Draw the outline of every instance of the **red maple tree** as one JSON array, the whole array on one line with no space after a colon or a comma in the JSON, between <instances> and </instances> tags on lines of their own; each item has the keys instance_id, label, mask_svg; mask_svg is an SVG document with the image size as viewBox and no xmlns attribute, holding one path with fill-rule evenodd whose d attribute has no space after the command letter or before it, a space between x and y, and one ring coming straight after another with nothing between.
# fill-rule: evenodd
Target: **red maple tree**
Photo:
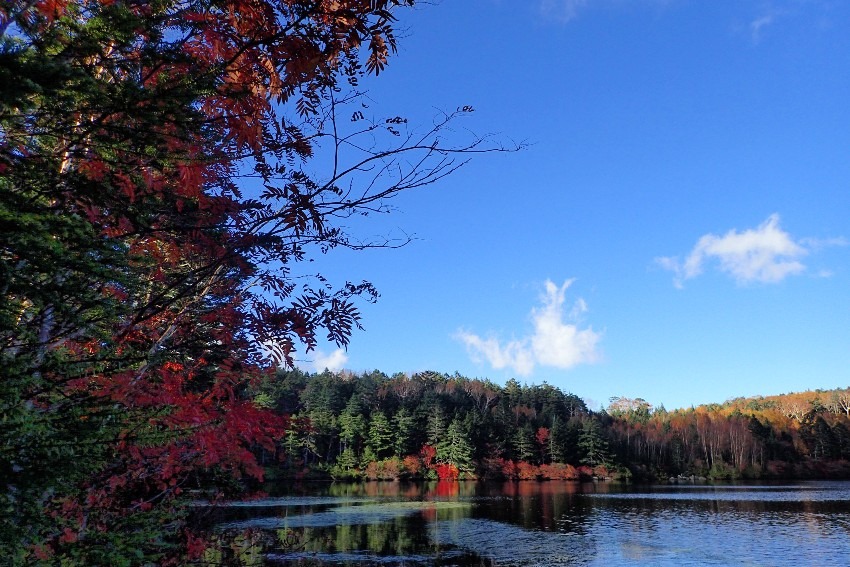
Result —
<instances>
[{"instance_id":1,"label":"red maple tree","mask_svg":"<svg viewBox=\"0 0 850 567\"><path fill-rule=\"evenodd\" d=\"M17 88L0 88L0 191L4 208L0 239L4 281L0 354L6 371L1 409L15 425L2 434L4 506L12 511L3 519L0 549L18 557L101 563L132 552L165 563L199 551L198 541L181 527L185 489L218 489L243 476L263 478L255 453L261 447L271 452L287 425L249 398L250 385L279 364L292 364L300 344L309 352L321 337L343 346L359 323L358 297L373 301L378 294L368 281L333 286L319 275L295 274L296 265L338 246L360 249L388 243L355 241L339 220L387 210L386 200L404 190L436 181L457 167L456 153L483 151L480 138L458 147L442 147L437 135L456 114L445 115L424 133L408 128L405 119L367 117L359 104L358 81L366 73L380 73L395 48L393 8L413 0L14 0L0 5L0 82ZM308 176L304 163L322 157L323 177Z\"/></svg>"}]
</instances>

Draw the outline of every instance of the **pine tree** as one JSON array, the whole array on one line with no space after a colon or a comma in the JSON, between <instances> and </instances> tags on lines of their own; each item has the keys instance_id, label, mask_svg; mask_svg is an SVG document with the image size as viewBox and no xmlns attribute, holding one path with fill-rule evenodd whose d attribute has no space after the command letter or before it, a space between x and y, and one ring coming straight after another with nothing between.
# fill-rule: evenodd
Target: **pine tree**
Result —
<instances>
[{"instance_id":1,"label":"pine tree","mask_svg":"<svg viewBox=\"0 0 850 567\"><path fill-rule=\"evenodd\" d=\"M608 463L610 459L610 455L607 441L603 437L601 426L596 419L589 418L584 420L578 442L578 445L583 454L581 460L582 464L586 464L592 467L602 464Z\"/></svg>"},{"instance_id":2,"label":"pine tree","mask_svg":"<svg viewBox=\"0 0 850 567\"><path fill-rule=\"evenodd\" d=\"M394 438L394 434L389 421L383 412L377 411L372 414L369 425L367 444L368 449L380 460L390 456L392 450Z\"/></svg>"},{"instance_id":3,"label":"pine tree","mask_svg":"<svg viewBox=\"0 0 850 567\"><path fill-rule=\"evenodd\" d=\"M474 450L469 440L469 433L463 425L462 421L456 418L451 421L448 427L443 438L436 446L437 451L436 456L438 461L444 463L452 464L459 470L465 472L471 472L474 470L473 461L473 454Z\"/></svg>"},{"instance_id":4,"label":"pine tree","mask_svg":"<svg viewBox=\"0 0 850 567\"><path fill-rule=\"evenodd\" d=\"M355 455L359 455L368 432L366 419L362 413L361 405L357 397L352 396L338 419L340 443L343 451L348 450L353 451Z\"/></svg>"},{"instance_id":5,"label":"pine tree","mask_svg":"<svg viewBox=\"0 0 850 567\"><path fill-rule=\"evenodd\" d=\"M433 446L437 446L444 437L446 429L445 421L446 421L445 415L441 407L436 406L429 415L427 421L427 443Z\"/></svg>"},{"instance_id":6,"label":"pine tree","mask_svg":"<svg viewBox=\"0 0 850 567\"><path fill-rule=\"evenodd\" d=\"M396 456L403 457L414 452L416 448L412 446L413 436L416 426L415 417L405 408L403 407L398 410L392 421L394 434L393 448Z\"/></svg>"},{"instance_id":7,"label":"pine tree","mask_svg":"<svg viewBox=\"0 0 850 567\"><path fill-rule=\"evenodd\" d=\"M517 460L527 461L533 458L535 453L534 440L534 434L529 424L525 423L514 431L512 438L512 444L514 455Z\"/></svg>"}]
</instances>

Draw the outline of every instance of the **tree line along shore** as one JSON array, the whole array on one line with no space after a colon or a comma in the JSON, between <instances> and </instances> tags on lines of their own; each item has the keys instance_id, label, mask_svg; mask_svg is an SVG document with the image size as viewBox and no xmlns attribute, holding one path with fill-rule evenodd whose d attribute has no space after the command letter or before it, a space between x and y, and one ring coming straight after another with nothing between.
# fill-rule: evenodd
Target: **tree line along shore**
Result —
<instances>
[{"instance_id":1,"label":"tree line along shore","mask_svg":"<svg viewBox=\"0 0 850 567\"><path fill-rule=\"evenodd\" d=\"M488 380L433 372L402 374L334 372L281 371L251 392L255 403L288 418L288 432L278 440L277 456L261 449L260 459L270 477L347 480L457 479L568 480L591 479L646 480L705 478L723 479L850 478L850 388L733 399L723 403L672 410L654 406L641 398L612 397L605 409L591 410L581 398L549 384L529 385L510 380L502 387Z\"/></svg>"}]
</instances>

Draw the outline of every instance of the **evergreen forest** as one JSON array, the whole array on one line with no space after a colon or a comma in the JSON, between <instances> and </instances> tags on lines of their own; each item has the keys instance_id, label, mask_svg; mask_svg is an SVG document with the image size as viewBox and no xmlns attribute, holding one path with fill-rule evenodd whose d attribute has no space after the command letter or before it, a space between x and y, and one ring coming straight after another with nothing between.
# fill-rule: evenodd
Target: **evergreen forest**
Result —
<instances>
[{"instance_id":1,"label":"evergreen forest","mask_svg":"<svg viewBox=\"0 0 850 567\"><path fill-rule=\"evenodd\" d=\"M272 477L323 478L339 480L457 479L574 480L581 479L658 480L690 478L732 479L843 478L850 476L850 389L822 390L773 396L735 399L723 403L673 410L653 406L646 400L614 397L604 409L592 410L580 397L548 384L529 385L510 380L502 387L488 380L431 372L387 375L379 371L357 375L347 372L306 373L296 370L280 372L256 390L253 401L289 419L288 432L277 441L280 450L276 459L265 453L261 459Z\"/></svg>"}]
</instances>

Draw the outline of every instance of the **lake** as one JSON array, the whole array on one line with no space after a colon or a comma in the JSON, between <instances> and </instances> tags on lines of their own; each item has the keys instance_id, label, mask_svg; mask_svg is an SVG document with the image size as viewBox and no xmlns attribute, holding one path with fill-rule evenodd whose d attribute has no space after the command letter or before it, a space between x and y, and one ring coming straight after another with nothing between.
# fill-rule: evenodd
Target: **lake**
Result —
<instances>
[{"instance_id":1,"label":"lake","mask_svg":"<svg viewBox=\"0 0 850 567\"><path fill-rule=\"evenodd\" d=\"M230 560L236 565L387 565L523 566L570 565L595 566L640 565L784 565L807 566L850 565L850 482L807 482L783 484L710 484L624 485L607 483L527 482L513 483L440 482L415 484L395 483L332 484L283 489L269 498L219 507L204 519L221 538ZM208 559L220 562L224 557L219 555Z\"/></svg>"}]
</instances>

